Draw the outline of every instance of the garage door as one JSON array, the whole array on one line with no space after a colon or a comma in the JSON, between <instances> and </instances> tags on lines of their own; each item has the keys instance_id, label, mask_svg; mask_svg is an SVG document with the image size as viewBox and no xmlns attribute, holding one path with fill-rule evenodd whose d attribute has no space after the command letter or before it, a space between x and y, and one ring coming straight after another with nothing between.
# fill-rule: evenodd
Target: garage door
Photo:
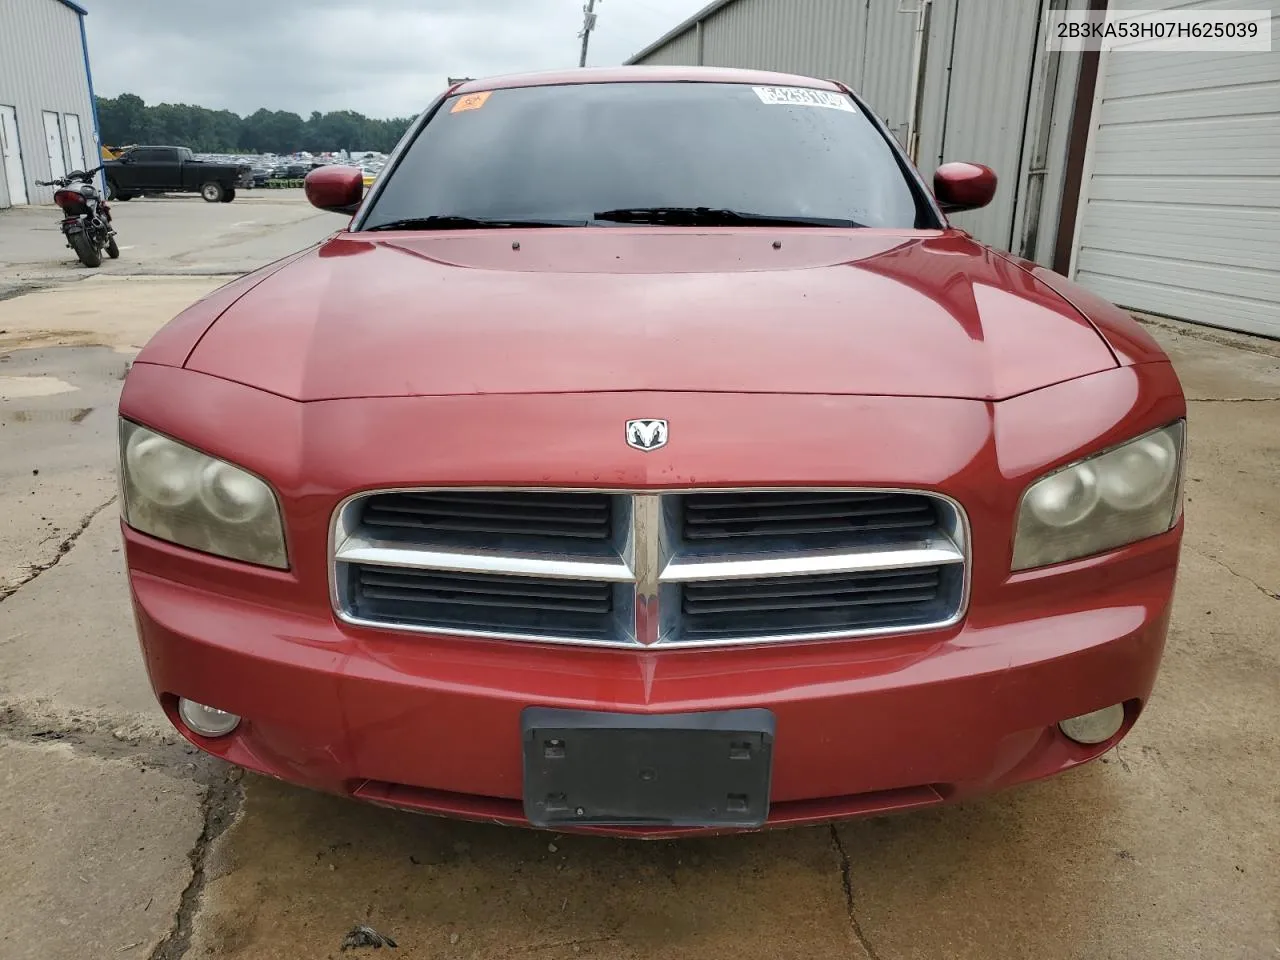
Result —
<instances>
[{"instance_id":1,"label":"garage door","mask_svg":"<svg viewBox=\"0 0 1280 960\"><path fill-rule=\"evenodd\" d=\"M1087 287L1128 308L1280 338L1280 53L1132 52L1102 53L1072 261L1073 276ZM1271 0L1272 36L1280 38L1279 3ZM1204 3L1178 9L1221 8L1221 4ZM1231 8L1259 7L1256 2L1230 4Z\"/></svg>"}]
</instances>

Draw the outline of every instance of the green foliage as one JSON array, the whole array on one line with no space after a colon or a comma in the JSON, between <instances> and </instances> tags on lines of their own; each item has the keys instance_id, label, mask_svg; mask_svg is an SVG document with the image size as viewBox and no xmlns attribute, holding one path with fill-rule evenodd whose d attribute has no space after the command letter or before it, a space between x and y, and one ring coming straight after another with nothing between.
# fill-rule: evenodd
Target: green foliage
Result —
<instances>
[{"instance_id":1,"label":"green foliage","mask_svg":"<svg viewBox=\"0 0 1280 960\"><path fill-rule=\"evenodd\" d=\"M165 103L147 106L139 96L126 93L114 98L96 98L103 143L118 147L127 144L182 145L201 153L266 153L289 154L305 150L314 153L345 149L390 152L411 123L413 118L371 119L353 111L313 112L307 120L292 112L260 109L245 118L226 110L215 110L193 105Z\"/></svg>"}]
</instances>

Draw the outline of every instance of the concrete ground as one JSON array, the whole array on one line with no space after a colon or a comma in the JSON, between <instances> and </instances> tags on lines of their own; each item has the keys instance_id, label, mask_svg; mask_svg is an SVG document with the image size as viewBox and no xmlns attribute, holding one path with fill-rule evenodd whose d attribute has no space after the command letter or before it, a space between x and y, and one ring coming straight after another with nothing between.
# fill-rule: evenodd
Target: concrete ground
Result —
<instances>
[{"instance_id":1,"label":"concrete ground","mask_svg":"<svg viewBox=\"0 0 1280 960\"><path fill-rule=\"evenodd\" d=\"M220 206L189 199L134 201L117 209L124 256L91 276L63 251L49 209L0 214L0 956L7 958L336 958L351 926L364 922L399 942L393 956L432 958L922 958L1200 958L1280 958L1280 472L1280 344L1159 321L1150 328L1172 353L1191 398L1187 541L1167 656L1152 704L1131 736L1101 761L1059 778L965 805L838 826L689 841L646 843L554 835L412 816L315 794L235 772L194 752L170 732L151 699L138 655L120 560L114 468L114 403L130 356L165 319L233 274L315 241L342 224L290 195L260 193Z\"/></svg>"}]
</instances>

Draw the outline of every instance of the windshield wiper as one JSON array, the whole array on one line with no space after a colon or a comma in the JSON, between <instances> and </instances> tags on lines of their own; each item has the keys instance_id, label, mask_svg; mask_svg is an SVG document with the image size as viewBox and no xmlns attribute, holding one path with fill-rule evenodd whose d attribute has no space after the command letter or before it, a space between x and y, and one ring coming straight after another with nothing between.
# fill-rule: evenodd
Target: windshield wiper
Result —
<instances>
[{"instance_id":1,"label":"windshield wiper","mask_svg":"<svg viewBox=\"0 0 1280 960\"><path fill-rule=\"evenodd\" d=\"M707 207L674 207L650 207L622 208L597 212L593 215L596 220L624 223L681 226L811 226L845 228L858 228L866 225L847 219L784 215L773 215Z\"/></svg>"},{"instance_id":2,"label":"windshield wiper","mask_svg":"<svg viewBox=\"0 0 1280 960\"><path fill-rule=\"evenodd\" d=\"M483 218L453 215L434 215L429 217L408 218L391 221L365 228L369 231L483 229L564 227L586 226L588 221L576 220L548 220Z\"/></svg>"}]
</instances>

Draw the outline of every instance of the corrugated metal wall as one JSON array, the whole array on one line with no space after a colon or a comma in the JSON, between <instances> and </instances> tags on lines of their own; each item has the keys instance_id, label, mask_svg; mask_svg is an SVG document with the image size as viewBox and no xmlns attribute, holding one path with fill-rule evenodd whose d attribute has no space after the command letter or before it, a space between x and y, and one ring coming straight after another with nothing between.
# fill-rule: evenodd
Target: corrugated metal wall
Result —
<instances>
[{"instance_id":1,"label":"corrugated metal wall","mask_svg":"<svg viewBox=\"0 0 1280 960\"><path fill-rule=\"evenodd\" d=\"M710 13L703 22L701 60L696 26L691 25L687 30L635 61L649 65L697 65L749 67L841 80L857 90L873 106L900 140L904 140L909 106L911 56L914 16L897 12L897 0L738 0Z\"/></svg>"},{"instance_id":2,"label":"corrugated metal wall","mask_svg":"<svg viewBox=\"0 0 1280 960\"><path fill-rule=\"evenodd\" d=\"M988 207L955 216L953 222L991 244L1007 250L1012 247L1014 206L1018 189L1027 117L1027 105L1040 11L1037 0L984 0L980 7L957 0L936 0L932 9L918 165L926 174L946 161L965 160L986 164L998 173L999 184L995 198Z\"/></svg>"},{"instance_id":3,"label":"corrugated metal wall","mask_svg":"<svg viewBox=\"0 0 1280 960\"><path fill-rule=\"evenodd\" d=\"M698 64L698 53L697 32L695 28L691 28L670 41L645 59L645 64L664 66L682 66Z\"/></svg>"},{"instance_id":4,"label":"corrugated metal wall","mask_svg":"<svg viewBox=\"0 0 1280 960\"><path fill-rule=\"evenodd\" d=\"M911 89L911 55L915 25L915 15L898 12L898 0L872 0L865 4L865 32L862 39L863 61L862 72L852 85L877 111L902 143L906 141Z\"/></svg>"},{"instance_id":5,"label":"corrugated metal wall","mask_svg":"<svg viewBox=\"0 0 1280 960\"><path fill-rule=\"evenodd\" d=\"M1043 192L1048 202L1032 214L1017 208L1038 126L1028 122L1028 101L1039 86L1046 60L1037 41L1041 10L1050 0L935 0L931 13L923 91L918 165L927 178L941 161L973 160L995 168L1001 184L990 207L956 216L955 223L986 242L1005 249L1018 248L1024 240L1023 221L1057 224L1057 193ZM857 89L904 144L909 120L916 4L889 0L735 0L704 15L700 44L695 26L638 59L642 63L697 64L700 45L703 64L769 69L840 80ZM1060 168L1066 148L1060 126L1053 144L1056 162L1045 165ZM1040 243L1037 252L1043 263L1051 252L1052 244ZM1033 119L1043 110L1043 98L1033 106ZM1054 114L1061 114L1060 102L1053 102Z\"/></svg>"},{"instance_id":6,"label":"corrugated metal wall","mask_svg":"<svg viewBox=\"0 0 1280 960\"><path fill-rule=\"evenodd\" d=\"M66 148L65 113L78 116L85 157L71 161L68 169L96 163L98 152L93 107L90 96L78 13L56 0L0 0L0 104L15 106L29 199L33 203L51 203L52 190L36 186L34 180L48 180L51 174L41 111L57 112L65 154Z\"/></svg>"}]
</instances>

